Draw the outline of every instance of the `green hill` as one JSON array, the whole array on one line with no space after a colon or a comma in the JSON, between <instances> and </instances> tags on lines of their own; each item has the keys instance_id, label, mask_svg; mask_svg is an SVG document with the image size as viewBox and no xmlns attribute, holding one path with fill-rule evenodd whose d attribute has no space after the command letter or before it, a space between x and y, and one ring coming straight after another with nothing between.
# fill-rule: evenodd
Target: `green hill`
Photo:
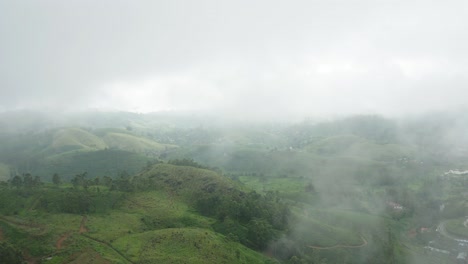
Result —
<instances>
[{"instance_id":1,"label":"green hill","mask_svg":"<svg viewBox=\"0 0 468 264\"><path fill-rule=\"evenodd\" d=\"M215 172L210 170L192 167L190 166L179 166L161 163L153 166L149 169L134 177L134 181L143 184L157 188L169 188L185 196L190 197L195 194L204 191L211 193L228 189L233 189L236 185L233 181L226 177L221 176Z\"/></svg>"},{"instance_id":2,"label":"green hill","mask_svg":"<svg viewBox=\"0 0 468 264\"><path fill-rule=\"evenodd\" d=\"M96 131L96 134L91 133L79 128L64 128L54 133L52 141L49 148L53 149L55 153L76 150L92 151L101 150L108 148L118 149L131 152L151 154L155 154L165 150L171 149L177 147L174 145L161 144L152 140L139 136L133 135L122 130L116 129L101 129Z\"/></svg>"},{"instance_id":3,"label":"green hill","mask_svg":"<svg viewBox=\"0 0 468 264\"><path fill-rule=\"evenodd\" d=\"M265 263L266 258L260 254L246 248L235 242L229 240L224 236L209 230L196 228L171 228L130 235L116 240L114 244L121 248L126 248L130 256L141 263L240 263Z\"/></svg>"},{"instance_id":4,"label":"green hill","mask_svg":"<svg viewBox=\"0 0 468 264\"><path fill-rule=\"evenodd\" d=\"M0 179L6 180L10 177L9 168L13 168L19 173L27 172L47 179L56 172L66 179L87 171L89 176L114 176L123 171L134 174L140 171L146 164L166 150L176 148L176 145L164 145L143 137L125 133L123 129L100 129L92 132L79 128L72 127L68 128L55 129L26 135L17 134L0 135Z\"/></svg>"},{"instance_id":5,"label":"green hill","mask_svg":"<svg viewBox=\"0 0 468 264\"><path fill-rule=\"evenodd\" d=\"M113 133L107 133L103 138L104 142L111 148L114 148L133 152L144 153L160 152L175 147L174 145L167 145L158 143L149 139L128 134L122 133L117 133L111 132Z\"/></svg>"},{"instance_id":6,"label":"green hill","mask_svg":"<svg viewBox=\"0 0 468 264\"><path fill-rule=\"evenodd\" d=\"M179 166L168 164L158 164L134 177L132 181L136 188L164 190L174 197L179 197L202 215L213 218L218 220L212 226L217 232L235 237L236 240L251 248L264 250L271 241L284 231L288 223L289 210L275 192L264 195L249 190L228 178L213 171L189 166Z\"/></svg>"},{"instance_id":7,"label":"green hill","mask_svg":"<svg viewBox=\"0 0 468 264\"><path fill-rule=\"evenodd\" d=\"M0 196L1 211L4 215L0 216L0 230L3 240L26 252L27 260L45 261L47 257L47 263L258 263L275 262L260 253L248 248L231 238L214 231L212 225L218 220L198 214L183 196L173 195L167 189L144 191L123 192L116 190L112 191L105 186L93 186L86 190L79 188L71 188L66 186L54 187L47 185L26 190L6 188L1 189ZM171 166L157 166L149 171L182 173L182 178L197 172L202 181L221 177L208 171ZM70 211L71 207L78 209Z\"/></svg>"},{"instance_id":8,"label":"green hill","mask_svg":"<svg viewBox=\"0 0 468 264\"><path fill-rule=\"evenodd\" d=\"M98 137L82 129L76 128L66 128L60 130L54 134L52 143L51 147L58 151L79 150L99 150L103 149L107 147L106 143Z\"/></svg>"}]
</instances>

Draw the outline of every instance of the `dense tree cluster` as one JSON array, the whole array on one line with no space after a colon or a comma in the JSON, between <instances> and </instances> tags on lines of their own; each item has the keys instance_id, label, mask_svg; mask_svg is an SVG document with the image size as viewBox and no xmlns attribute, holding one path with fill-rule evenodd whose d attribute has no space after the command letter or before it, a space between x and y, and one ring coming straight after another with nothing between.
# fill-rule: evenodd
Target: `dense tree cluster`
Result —
<instances>
[{"instance_id":1,"label":"dense tree cluster","mask_svg":"<svg viewBox=\"0 0 468 264\"><path fill-rule=\"evenodd\" d=\"M3 241L0 241L0 263L17 264L19 264L24 263L21 251L20 251L13 246L7 242Z\"/></svg>"},{"instance_id":2,"label":"dense tree cluster","mask_svg":"<svg viewBox=\"0 0 468 264\"><path fill-rule=\"evenodd\" d=\"M269 192L265 195L258 194L254 191L250 192L245 192L237 190L230 190L230 192L206 194L199 197L195 202L195 206L198 211L204 215L215 217L218 221L215 225L216 230L250 247L257 249L264 249L272 239L278 237L279 233L287 228L290 212L286 205L282 203L277 193Z\"/></svg>"},{"instance_id":3,"label":"dense tree cluster","mask_svg":"<svg viewBox=\"0 0 468 264\"><path fill-rule=\"evenodd\" d=\"M25 173L21 175L16 175L12 178L9 180L9 184L13 187L19 189L23 187L24 188L30 189L31 188L41 186L42 182L39 176L34 176L34 177L29 173Z\"/></svg>"}]
</instances>

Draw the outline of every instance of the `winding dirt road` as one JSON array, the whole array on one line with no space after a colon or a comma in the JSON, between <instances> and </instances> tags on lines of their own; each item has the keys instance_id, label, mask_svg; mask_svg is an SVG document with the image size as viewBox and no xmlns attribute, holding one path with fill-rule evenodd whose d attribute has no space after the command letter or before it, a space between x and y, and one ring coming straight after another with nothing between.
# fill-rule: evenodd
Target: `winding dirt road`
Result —
<instances>
[{"instance_id":1,"label":"winding dirt road","mask_svg":"<svg viewBox=\"0 0 468 264\"><path fill-rule=\"evenodd\" d=\"M440 223L437 228L436 231L440 233L441 235L453 240L459 241L468 242L467 238L463 237L458 237L449 233L446 229L445 225L446 223L446 221L444 221Z\"/></svg>"}]
</instances>

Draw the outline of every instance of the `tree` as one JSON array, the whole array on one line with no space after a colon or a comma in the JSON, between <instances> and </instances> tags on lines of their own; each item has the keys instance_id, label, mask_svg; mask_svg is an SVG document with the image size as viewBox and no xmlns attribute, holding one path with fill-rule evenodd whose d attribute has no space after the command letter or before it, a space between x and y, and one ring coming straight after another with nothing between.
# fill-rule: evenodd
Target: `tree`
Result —
<instances>
[{"instance_id":1,"label":"tree","mask_svg":"<svg viewBox=\"0 0 468 264\"><path fill-rule=\"evenodd\" d=\"M5 188L9 187L8 186L8 183L4 181L0 181L0 187Z\"/></svg>"},{"instance_id":2,"label":"tree","mask_svg":"<svg viewBox=\"0 0 468 264\"><path fill-rule=\"evenodd\" d=\"M68 213L81 214L85 213L89 213L92 208L94 204L92 199L88 192L76 191L71 191L67 193L66 194L61 204L62 211Z\"/></svg>"},{"instance_id":3,"label":"tree","mask_svg":"<svg viewBox=\"0 0 468 264\"><path fill-rule=\"evenodd\" d=\"M309 182L305 187L305 192L314 192L315 190L315 188L313 184Z\"/></svg>"},{"instance_id":4,"label":"tree","mask_svg":"<svg viewBox=\"0 0 468 264\"><path fill-rule=\"evenodd\" d=\"M33 176L29 173L25 173L27 174L23 174L23 186L27 188L30 188L34 186L34 181Z\"/></svg>"},{"instance_id":5,"label":"tree","mask_svg":"<svg viewBox=\"0 0 468 264\"><path fill-rule=\"evenodd\" d=\"M73 184L74 188L78 188L80 185L83 189L87 190L89 183L88 179L86 179L87 172L83 172L85 173L75 175L73 179L72 177L71 183Z\"/></svg>"},{"instance_id":6,"label":"tree","mask_svg":"<svg viewBox=\"0 0 468 264\"><path fill-rule=\"evenodd\" d=\"M251 220L248 225L248 238L253 247L257 249L263 249L267 246L268 242L272 239L274 235L272 226L266 221L263 219L256 218Z\"/></svg>"},{"instance_id":7,"label":"tree","mask_svg":"<svg viewBox=\"0 0 468 264\"><path fill-rule=\"evenodd\" d=\"M296 256L294 256L290 258L289 263L290 264L300 264L302 263L300 259Z\"/></svg>"},{"instance_id":8,"label":"tree","mask_svg":"<svg viewBox=\"0 0 468 264\"><path fill-rule=\"evenodd\" d=\"M121 178L113 181L114 184L111 186L114 187L110 189L112 189L114 188L121 191L130 192L134 189L132 184L129 179L130 178Z\"/></svg>"},{"instance_id":9,"label":"tree","mask_svg":"<svg viewBox=\"0 0 468 264\"><path fill-rule=\"evenodd\" d=\"M93 181L93 185L99 185L100 184L100 180L99 176L96 176L94 180Z\"/></svg>"},{"instance_id":10,"label":"tree","mask_svg":"<svg viewBox=\"0 0 468 264\"><path fill-rule=\"evenodd\" d=\"M23 263L23 260L21 252L17 249L7 242L1 240L0 245L0 263L19 264Z\"/></svg>"},{"instance_id":11,"label":"tree","mask_svg":"<svg viewBox=\"0 0 468 264\"><path fill-rule=\"evenodd\" d=\"M36 187L42 185L42 182L40 177L36 175L33 180L33 186Z\"/></svg>"},{"instance_id":12,"label":"tree","mask_svg":"<svg viewBox=\"0 0 468 264\"><path fill-rule=\"evenodd\" d=\"M11 182L10 182L12 186L16 187L17 189L21 187L23 185L23 181L21 177L19 175L15 175L11 180Z\"/></svg>"},{"instance_id":13,"label":"tree","mask_svg":"<svg viewBox=\"0 0 468 264\"><path fill-rule=\"evenodd\" d=\"M104 185L108 187L111 187L113 182L113 179L109 176L104 176Z\"/></svg>"},{"instance_id":14,"label":"tree","mask_svg":"<svg viewBox=\"0 0 468 264\"><path fill-rule=\"evenodd\" d=\"M61 177L56 173L54 173L52 179L53 184L57 185L57 186L61 184Z\"/></svg>"}]
</instances>

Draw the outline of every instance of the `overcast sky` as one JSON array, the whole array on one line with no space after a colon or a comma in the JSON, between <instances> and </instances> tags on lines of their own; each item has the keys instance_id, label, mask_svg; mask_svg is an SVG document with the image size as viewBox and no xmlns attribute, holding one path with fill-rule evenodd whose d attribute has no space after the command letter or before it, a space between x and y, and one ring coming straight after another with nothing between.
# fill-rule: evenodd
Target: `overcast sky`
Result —
<instances>
[{"instance_id":1,"label":"overcast sky","mask_svg":"<svg viewBox=\"0 0 468 264\"><path fill-rule=\"evenodd\" d=\"M376 113L391 115L446 109L465 105L468 99L468 1L386 1L372 0L314 1L244 0L180 1L56 0L46 1L0 0L0 110L28 108L69 109L116 109L143 112L166 110L214 111L253 116L291 115L312 116L325 114Z\"/></svg>"}]
</instances>

